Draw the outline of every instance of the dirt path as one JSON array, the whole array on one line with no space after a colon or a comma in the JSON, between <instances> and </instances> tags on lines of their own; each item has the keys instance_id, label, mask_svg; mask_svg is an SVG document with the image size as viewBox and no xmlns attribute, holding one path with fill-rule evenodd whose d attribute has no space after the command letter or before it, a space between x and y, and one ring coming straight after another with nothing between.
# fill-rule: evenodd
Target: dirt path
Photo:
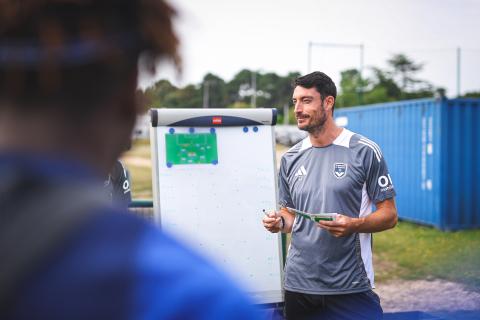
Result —
<instances>
[{"instance_id":1,"label":"dirt path","mask_svg":"<svg viewBox=\"0 0 480 320\"><path fill-rule=\"evenodd\" d=\"M376 292L380 296L382 305L384 312L394 312L417 311L427 312L463 310L478 310L480 314L480 292L471 291L462 284L440 280L417 280L413 281L401 280L396 280L382 284L377 284Z\"/></svg>"}]
</instances>

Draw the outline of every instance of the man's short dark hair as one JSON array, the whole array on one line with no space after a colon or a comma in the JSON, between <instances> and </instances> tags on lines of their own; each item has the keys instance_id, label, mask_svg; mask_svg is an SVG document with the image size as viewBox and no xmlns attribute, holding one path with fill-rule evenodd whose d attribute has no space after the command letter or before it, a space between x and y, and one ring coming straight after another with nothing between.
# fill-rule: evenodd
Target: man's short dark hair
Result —
<instances>
[{"instance_id":1,"label":"man's short dark hair","mask_svg":"<svg viewBox=\"0 0 480 320\"><path fill-rule=\"evenodd\" d=\"M172 20L175 12L164 0L19 0L0 1L0 108L7 106L29 110L47 107L63 109L67 107L73 112L80 110L83 114L90 109L94 109L108 97L122 90L122 86L136 73L140 55L146 58L141 60L153 69L157 58L169 57L179 65L179 58L177 54L178 40L173 30Z\"/></svg>"},{"instance_id":2,"label":"man's short dark hair","mask_svg":"<svg viewBox=\"0 0 480 320\"><path fill-rule=\"evenodd\" d=\"M296 78L293 83L294 87L299 86L309 89L315 87L320 94L322 101L328 96L333 96L336 101L337 90L334 83L330 77L322 72L316 71L309 74ZM333 113L333 107L332 110Z\"/></svg>"}]
</instances>

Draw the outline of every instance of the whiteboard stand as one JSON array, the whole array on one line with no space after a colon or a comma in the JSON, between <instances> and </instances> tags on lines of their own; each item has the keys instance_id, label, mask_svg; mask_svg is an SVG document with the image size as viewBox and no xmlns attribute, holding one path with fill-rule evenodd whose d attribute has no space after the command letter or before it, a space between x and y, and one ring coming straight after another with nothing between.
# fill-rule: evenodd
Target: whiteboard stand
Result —
<instances>
[{"instance_id":1,"label":"whiteboard stand","mask_svg":"<svg viewBox=\"0 0 480 320\"><path fill-rule=\"evenodd\" d=\"M278 198L274 132L273 127L276 122L276 109L151 109L151 135L154 214L156 223L216 263L247 291L258 304L279 303L283 301L282 289L283 275L281 234L272 234L265 230L261 221L263 217L262 209L270 210L278 209Z\"/></svg>"}]
</instances>

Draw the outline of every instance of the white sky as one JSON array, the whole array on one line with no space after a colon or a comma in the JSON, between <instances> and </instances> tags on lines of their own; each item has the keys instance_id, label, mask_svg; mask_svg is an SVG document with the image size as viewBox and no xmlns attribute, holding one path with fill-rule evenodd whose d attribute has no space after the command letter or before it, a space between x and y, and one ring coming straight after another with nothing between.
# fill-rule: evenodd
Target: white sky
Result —
<instances>
[{"instance_id":1,"label":"white sky","mask_svg":"<svg viewBox=\"0 0 480 320\"><path fill-rule=\"evenodd\" d=\"M307 62L308 42L323 43L365 44L365 75L369 75L368 66L386 67L386 61L393 53L404 53L415 61L424 63L424 70L418 77L447 88L447 96L456 96L456 47L462 47L461 91L480 91L480 0L274 0L170 0L180 13L176 26L182 43L181 51L184 70L180 79L176 77L170 66L161 66L155 79L166 78L178 85L199 84L206 73L211 72L229 82L238 71L245 68L262 72L274 72L284 76L290 71L307 72ZM312 71L319 70L329 74L338 86L340 71L350 68L358 68L360 59L359 50L316 46L312 50ZM139 85L144 88L156 80L142 75Z\"/></svg>"}]
</instances>

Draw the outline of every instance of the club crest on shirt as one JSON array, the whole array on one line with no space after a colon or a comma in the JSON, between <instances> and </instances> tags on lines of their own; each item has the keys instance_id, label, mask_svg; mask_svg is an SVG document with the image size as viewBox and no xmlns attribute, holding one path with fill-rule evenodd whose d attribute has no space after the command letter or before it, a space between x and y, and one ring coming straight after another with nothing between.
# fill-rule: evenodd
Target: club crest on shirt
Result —
<instances>
[{"instance_id":1,"label":"club crest on shirt","mask_svg":"<svg viewBox=\"0 0 480 320\"><path fill-rule=\"evenodd\" d=\"M347 170L347 165L346 163L342 163L336 162L338 163L334 163L334 168L333 172L335 176L337 179L341 179L345 177Z\"/></svg>"}]
</instances>

